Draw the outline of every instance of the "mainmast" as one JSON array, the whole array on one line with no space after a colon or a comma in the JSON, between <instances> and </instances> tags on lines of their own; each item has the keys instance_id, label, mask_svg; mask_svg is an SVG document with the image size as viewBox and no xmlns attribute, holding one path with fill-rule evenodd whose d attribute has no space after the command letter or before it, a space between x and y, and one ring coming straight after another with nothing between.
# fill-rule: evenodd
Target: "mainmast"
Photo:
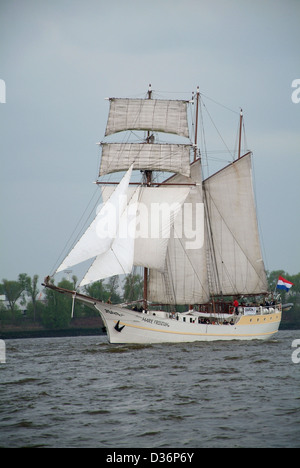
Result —
<instances>
[{"instance_id":1,"label":"mainmast","mask_svg":"<svg viewBox=\"0 0 300 468\"><path fill-rule=\"evenodd\" d=\"M239 140L238 155L238 159L240 159L241 155L241 144L242 130L243 116L243 112L241 108L240 111L240 115L239 132Z\"/></svg>"},{"instance_id":2,"label":"mainmast","mask_svg":"<svg viewBox=\"0 0 300 468\"><path fill-rule=\"evenodd\" d=\"M197 143L198 125L198 121L199 103L199 94L200 96L199 86L197 86L196 101L196 117L195 126L195 130L194 155L194 162L196 161L197 157Z\"/></svg>"},{"instance_id":3,"label":"mainmast","mask_svg":"<svg viewBox=\"0 0 300 468\"><path fill-rule=\"evenodd\" d=\"M144 282L143 299L144 309L147 310L148 306L148 268L144 266ZM152 171L150 170L146 170L145 173L146 182L147 186L150 186L152 181ZM147 99L148 97L149 101L152 97L152 91L151 84L149 84L148 93ZM147 143L149 144L151 143L151 139L150 130L148 130L147 133Z\"/></svg>"}]
</instances>

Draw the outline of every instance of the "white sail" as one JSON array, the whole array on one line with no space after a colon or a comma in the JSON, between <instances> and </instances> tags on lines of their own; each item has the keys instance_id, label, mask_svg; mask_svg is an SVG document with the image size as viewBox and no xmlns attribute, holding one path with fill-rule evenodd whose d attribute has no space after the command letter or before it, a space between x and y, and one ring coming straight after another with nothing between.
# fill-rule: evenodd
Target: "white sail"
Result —
<instances>
[{"instance_id":1,"label":"white sail","mask_svg":"<svg viewBox=\"0 0 300 468\"><path fill-rule=\"evenodd\" d=\"M138 202L136 217L136 224L134 256L133 265L156 269L163 272L166 255L166 252L174 221L189 193L192 188L188 186L166 187L141 187ZM102 190L102 196L104 201L110 197L112 187L104 187ZM131 198L135 189L130 187L128 191L128 199Z\"/></svg>"},{"instance_id":2,"label":"white sail","mask_svg":"<svg viewBox=\"0 0 300 468\"><path fill-rule=\"evenodd\" d=\"M141 189L137 219L137 227L134 257L134 265L163 271L165 262L167 248L173 224L176 217L190 191L190 187L164 187L145 187Z\"/></svg>"},{"instance_id":3,"label":"white sail","mask_svg":"<svg viewBox=\"0 0 300 468\"><path fill-rule=\"evenodd\" d=\"M150 270L150 275L148 293L149 300L160 303L181 304L195 304L208 301L209 293L206 264L206 255L205 244L202 243L204 234L202 192L200 159L191 165L191 178L188 179L178 175L171 178L168 182L175 183L196 183L197 185L192 188L180 212L176 218L170 239L168 245L166 260L163 273L154 270ZM190 205L191 209L185 209Z\"/></svg>"},{"instance_id":4,"label":"white sail","mask_svg":"<svg viewBox=\"0 0 300 468\"><path fill-rule=\"evenodd\" d=\"M110 98L110 110L105 135L106 136L126 130L141 130L161 132L176 134L184 137L189 138L189 134L187 114L187 101L174 100L140 99L136 99Z\"/></svg>"},{"instance_id":5,"label":"white sail","mask_svg":"<svg viewBox=\"0 0 300 468\"><path fill-rule=\"evenodd\" d=\"M191 145L179 144L157 144L135 143L102 143L102 154L100 170L100 176L110 173L125 170L133 164L134 169L146 170L167 171L179 173L189 177L190 171L190 151Z\"/></svg>"},{"instance_id":6,"label":"white sail","mask_svg":"<svg viewBox=\"0 0 300 468\"><path fill-rule=\"evenodd\" d=\"M251 152L242 157L204 181L205 196L208 218L208 237L210 237L211 253L211 261L208 267L215 278L211 285L212 293L229 295L236 294L258 294L267 291L268 287L260 245L252 183Z\"/></svg>"},{"instance_id":7,"label":"white sail","mask_svg":"<svg viewBox=\"0 0 300 468\"><path fill-rule=\"evenodd\" d=\"M118 232L118 224L121 216L127 205L127 192L132 170L131 166L119 184L112 193L108 200L102 207L90 225L56 271L59 272L103 253L109 250Z\"/></svg>"},{"instance_id":8,"label":"white sail","mask_svg":"<svg viewBox=\"0 0 300 468\"><path fill-rule=\"evenodd\" d=\"M98 280L121 274L128 274L131 272L133 265L134 252L135 234L136 220L137 202L140 188L138 186L133 193L121 217L116 237L113 241L111 247L105 252L97 256L82 280L79 286L83 286L94 282Z\"/></svg>"}]
</instances>

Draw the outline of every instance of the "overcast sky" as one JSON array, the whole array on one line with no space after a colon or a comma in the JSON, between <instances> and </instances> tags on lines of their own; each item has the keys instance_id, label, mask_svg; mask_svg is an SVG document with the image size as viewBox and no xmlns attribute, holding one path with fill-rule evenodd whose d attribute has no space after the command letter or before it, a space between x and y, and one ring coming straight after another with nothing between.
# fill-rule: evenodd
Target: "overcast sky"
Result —
<instances>
[{"instance_id":1,"label":"overcast sky","mask_svg":"<svg viewBox=\"0 0 300 468\"><path fill-rule=\"evenodd\" d=\"M0 79L6 83L6 103L0 103L1 207L0 279L16 279L19 273L38 274L41 280L51 272L63 248L94 193L99 160L99 151L95 143L103 139L108 109L107 96L133 97L145 94L150 82L155 91L166 97L189 96L198 84L202 93L238 113L240 106L244 111L247 142L253 152L259 221L263 237L264 257L267 270L283 269L291 274L300 272L299 222L300 184L300 103L292 103L292 82L300 77L300 0L24 0L0 0ZM222 131L222 120L213 104L213 112L218 121L218 128ZM235 137L238 114L230 113L230 119L235 119L232 131Z\"/></svg>"}]
</instances>

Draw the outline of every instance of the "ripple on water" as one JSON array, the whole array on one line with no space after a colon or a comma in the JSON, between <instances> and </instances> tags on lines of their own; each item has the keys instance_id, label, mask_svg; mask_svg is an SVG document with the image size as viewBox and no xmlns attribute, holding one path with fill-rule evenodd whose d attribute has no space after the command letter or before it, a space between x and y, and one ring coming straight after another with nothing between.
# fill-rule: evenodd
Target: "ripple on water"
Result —
<instances>
[{"instance_id":1,"label":"ripple on water","mask_svg":"<svg viewBox=\"0 0 300 468\"><path fill-rule=\"evenodd\" d=\"M0 366L0 445L6 447L174 447L295 447L299 446L300 406L299 377L300 366L291 362L291 343L298 336L296 332L279 332L278 339L267 342L250 342L206 343L159 345L109 345L104 337L84 337L25 340L11 340L6 343L7 363Z\"/></svg>"}]
</instances>

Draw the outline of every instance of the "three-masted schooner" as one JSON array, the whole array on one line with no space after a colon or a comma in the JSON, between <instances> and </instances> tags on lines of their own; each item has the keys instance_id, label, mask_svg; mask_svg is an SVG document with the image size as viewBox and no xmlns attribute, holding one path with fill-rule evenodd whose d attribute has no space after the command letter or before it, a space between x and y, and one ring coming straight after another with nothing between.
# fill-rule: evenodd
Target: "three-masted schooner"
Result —
<instances>
[{"instance_id":1,"label":"three-masted schooner","mask_svg":"<svg viewBox=\"0 0 300 468\"><path fill-rule=\"evenodd\" d=\"M110 106L104 141L100 143L102 153L99 176L125 171L121 182L101 185L103 203L91 224L55 272L65 270L88 259L94 259L81 282L80 287L111 276L131 273L133 267L138 266L144 268L144 300L140 310L131 306L105 303L76 291L65 290L45 281L46 287L71 295L75 299L91 305L99 312L103 319L110 343L148 343L267 339L277 332L281 321L281 305L268 296L268 285L260 245L252 183L251 152L241 153L242 112L240 118L239 150L237 159L209 177L203 179L200 153L197 147L198 114L200 93L198 88L191 101L155 99L150 85L146 99L109 98ZM109 137L125 131L143 132L143 140L134 141L109 142ZM189 135L188 106L194 106L196 117L194 140ZM138 183L130 182L134 170L142 172L142 181ZM171 174L160 182L154 175L163 171ZM162 133L169 137L168 143L160 143L156 136ZM180 313L175 309L179 305L186 305L186 311ZM172 135L182 138L180 143Z\"/></svg>"}]
</instances>

